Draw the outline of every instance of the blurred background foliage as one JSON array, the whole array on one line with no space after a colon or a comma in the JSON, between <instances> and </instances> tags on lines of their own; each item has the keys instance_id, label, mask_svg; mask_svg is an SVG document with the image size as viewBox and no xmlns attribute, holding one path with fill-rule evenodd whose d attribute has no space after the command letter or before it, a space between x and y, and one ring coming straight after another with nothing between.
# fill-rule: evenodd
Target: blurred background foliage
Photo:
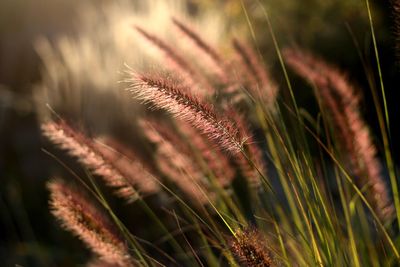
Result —
<instances>
[{"instance_id":1,"label":"blurred background foliage","mask_svg":"<svg viewBox=\"0 0 400 267\"><path fill-rule=\"evenodd\" d=\"M101 34L113 32L102 28L103 24L93 28L100 19L107 17L111 1L101 0L92 1L44 0L1 0L0 5L0 255L2 266L71 266L77 262L84 263L89 255L80 242L69 234L61 230L49 213L47 205L48 197L44 184L51 175L63 172L62 168L41 150L44 146L37 123L43 118L42 112L45 101L39 102L34 99L47 87L65 85L70 77L65 80L60 69L47 70L43 67L45 62L38 48L38 40L46 40L51 52L62 43L80 60L78 70L81 76L94 76L85 80L95 81L106 79L104 83L80 83L81 87L90 87L82 105L90 114L78 110L75 116L87 116L93 127L100 123L96 130L112 127L116 131L125 132L128 139L134 131L134 126L129 125L129 116L140 111L128 104L124 113L118 112L121 106L114 106L121 98L111 99L109 89L118 89L117 82L121 77L118 73L123 71L123 62L144 61L136 57L142 55L130 47L135 40L124 39L122 34L117 36ZM206 23L198 24L199 31L222 49L227 50L230 45L228 37L247 37L250 42L258 47L277 80L284 86L283 78L261 4L269 14L274 32L280 46L298 45L316 52L351 74L351 79L365 89L370 88L359 55L366 61L366 69L376 74L366 7L363 0L242 0L188 0L183 3L186 17L200 17L204 14L217 14L224 24L218 31ZM374 20L381 57L390 113L394 121L397 108L395 88L399 85L398 71L394 62L394 42L392 34L392 20L389 1L372 1ZM109 48L128 53L125 58L122 52L108 62L94 61L96 69L81 57L77 50L87 34L89 43L98 41L98 57L105 58ZM300 81L293 80L300 106L309 109L312 96ZM365 90L364 112L369 123L377 129L377 124L369 90ZM154 23L153 27L169 38L168 25ZM146 218L128 219L130 223L140 225ZM399 139L394 137L394 151L399 151ZM113 5L125 6L127 1L113 1ZM393 127L391 136L398 136L398 126ZM58 79L48 75L51 70L60 75ZM254 27L255 41L251 34L249 23ZM68 158L62 158L69 166L74 166ZM72 107L67 107L59 112L70 112ZM133 0L132 13L138 7ZM120 50L117 44L125 44L124 49ZM88 16L90 12L104 16ZM117 42L106 38L120 38ZM244 7L248 15L249 21L245 17ZM121 123L115 123L118 115ZM65 64L61 59L56 64ZM66 98L60 98L63 105ZM102 91L98 87L109 88ZM123 126L130 127L128 132ZM69 84L69 89L76 84ZM89 105L88 99L94 102ZM149 5L156 1L148 1ZM107 43L112 45L100 46ZM50 91L55 88L46 88Z\"/></svg>"}]
</instances>

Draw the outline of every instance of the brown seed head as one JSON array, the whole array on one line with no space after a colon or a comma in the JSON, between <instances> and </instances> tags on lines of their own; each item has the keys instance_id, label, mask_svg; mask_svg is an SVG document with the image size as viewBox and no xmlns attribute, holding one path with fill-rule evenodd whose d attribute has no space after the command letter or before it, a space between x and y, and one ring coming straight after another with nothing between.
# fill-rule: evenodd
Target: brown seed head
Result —
<instances>
[{"instance_id":1,"label":"brown seed head","mask_svg":"<svg viewBox=\"0 0 400 267\"><path fill-rule=\"evenodd\" d=\"M240 230L235 233L235 236L231 242L231 248L234 254L239 258L240 262L249 267L255 267L253 266L262 267L269 267L274 266L273 262L265 245L265 241L259 232L255 229L249 229L244 231Z\"/></svg>"},{"instance_id":2,"label":"brown seed head","mask_svg":"<svg viewBox=\"0 0 400 267\"><path fill-rule=\"evenodd\" d=\"M233 153L241 152L242 146L242 139L235 123L225 118L218 116L214 110L213 107L201 101L187 93L190 90L186 90L169 79L162 77L155 77L148 75L140 75L136 73L131 73L131 86L127 89L133 93L136 98L141 100L145 103L150 103L153 108L165 109L174 116L179 119L187 122L208 136L212 140L216 142L224 149Z\"/></svg>"},{"instance_id":3,"label":"brown seed head","mask_svg":"<svg viewBox=\"0 0 400 267\"><path fill-rule=\"evenodd\" d=\"M107 262L116 264L119 266L133 266L127 249L122 238L118 235L116 230L108 218L90 201L83 195L81 190L79 191L61 180L57 179L48 183L48 187L50 191L50 207L53 214L62 224L65 228L76 235L95 253L103 260Z\"/></svg>"},{"instance_id":4,"label":"brown seed head","mask_svg":"<svg viewBox=\"0 0 400 267\"><path fill-rule=\"evenodd\" d=\"M381 165L377 157L377 151L372 141L369 130L360 113L359 102L359 98L355 92L354 86L349 82L347 77L336 68L307 52L302 51L299 49L286 49L284 53L286 60L293 69L317 88L316 94L320 97L322 104L328 108L328 112L331 116L338 134L343 143L342 147L346 150L345 156L349 158L351 169L357 178L356 182L359 187L369 186L369 199L377 214L384 220L392 217L394 209L387 190L384 179L381 174Z\"/></svg>"},{"instance_id":5,"label":"brown seed head","mask_svg":"<svg viewBox=\"0 0 400 267\"><path fill-rule=\"evenodd\" d=\"M158 191L158 185L152 176L143 167L138 160L130 160L120 156L117 152L100 145L84 135L80 132L72 128L62 120L58 122L49 122L42 125L42 132L51 142L65 150L70 154L78 159L80 163L96 174L102 177L108 185L116 189L117 194L125 198L129 201L133 200L138 197L138 193L133 186L136 186L142 193L153 193Z\"/></svg>"}]
</instances>

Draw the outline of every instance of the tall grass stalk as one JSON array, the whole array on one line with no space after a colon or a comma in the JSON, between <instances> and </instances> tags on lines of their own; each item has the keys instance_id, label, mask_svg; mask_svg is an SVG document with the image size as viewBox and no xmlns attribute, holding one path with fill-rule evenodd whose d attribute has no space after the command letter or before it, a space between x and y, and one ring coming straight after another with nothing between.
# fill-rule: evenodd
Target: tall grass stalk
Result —
<instances>
[{"instance_id":1,"label":"tall grass stalk","mask_svg":"<svg viewBox=\"0 0 400 267\"><path fill-rule=\"evenodd\" d=\"M379 79L381 92L382 96L382 100L384 105L385 123L384 124L379 98L371 86L371 90L373 95L374 102L377 112L384 148L385 157L389 174L393 196L396 211L398 227L400 231L400 197L399 193L395 167L393 161L390 142L391 137L390 136L390 126L389 115L384 84L383 77L376 38L375 33L373 20L369 0L365 0L366 3L373 45Z\"/></svg>"}]
</instances>

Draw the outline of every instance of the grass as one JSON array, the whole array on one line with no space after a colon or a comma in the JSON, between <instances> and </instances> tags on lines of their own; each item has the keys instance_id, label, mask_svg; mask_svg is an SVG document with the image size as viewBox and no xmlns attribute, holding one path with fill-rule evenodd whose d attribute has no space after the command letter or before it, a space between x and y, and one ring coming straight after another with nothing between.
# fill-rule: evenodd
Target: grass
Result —
<instances>
[{"instance_id":1,"label":"grass","mask_svg":"<svg viewBox=\"0 0 400 267\"><path fill-rule=\"evenodd\" d=\"M233 41L233 54L225 54L216 49L187 24L175 17L171 21L191 48L189 56L140 25L133 27L132 32L157 51L161 64L156 71L128 69L124 83L132 95L150 110L139 119L137 130L147 145L132 149L112 136L100 139L58 114L43 126L43 133L51 142L78 160L86 170L86 177L77 176L64 162L58 160L69 171L93 206L87 209L80 192L68 182L53 181L50 186L52 211L65 227L79 237L95 254L94 267L101 263L119 266L222 266L394 266L400 264L399 241L400 203L396 173L391 150L389 115L371 9L367 0L366 4L380 85L380 95L371 87L381 132L380 140L374 139L363 117L357 89L346 73L320 57L299 47L281 49L267 10L261 2L256 1L263 13L284 78L275 80L263 63L261 50L252 48L244 42ZM118 214L108 188L98 181L99 176L119 196L129 203L123 208L146 214L148 220L128 225ZM294 76L307 82L314 93L318 112L315 117L296 102L296 83L291 81ZM240 2L254 42L257 38L245 2ZM380 160L378 151L382 149L385 157ZM385 173L389 174L390 185L386 182ZM152 185L149 191L145 181ZM195 64L189 59L196 58Z\"/></svg>"}]
</instances>

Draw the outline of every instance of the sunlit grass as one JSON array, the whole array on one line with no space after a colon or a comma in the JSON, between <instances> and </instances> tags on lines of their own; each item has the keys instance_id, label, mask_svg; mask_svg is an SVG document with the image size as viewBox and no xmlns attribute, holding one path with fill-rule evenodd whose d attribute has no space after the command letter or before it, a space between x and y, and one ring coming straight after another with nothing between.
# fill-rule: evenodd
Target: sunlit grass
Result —
<instances>
[{"instance_id":1,"label":"sunlit grass","mask_svg":"<svg viewBox=\"0 0 400 267\"><path fill-rule=\"evenodd\" d=\"M258 0L257 5L263 13L263 19L273 46L279 65L280 95L272 94L272 103L263 101L271 88L261 82L257 70L264 69L262 49L255 49L258 59L251 58L252 54L240 50L244 48L236 44L236 57L231 64L226 64L217 56L210 56L211 50L195 31L188 27L182 33L197 49L191 49L197 64L192 63L179 49L141 27L134 33L145 37L147 44L158 50L159 69L154 73L150 70L139 72L130 69L124 76L133 97L142 101L151 111L140 119L152 121L153 125L139 122L137 130L147 144L138 148L150 152L149 158L143 158L134 150L131 160L142 164L159 186L157 192L146 192L136 183L118 179L119 187L132 187L132 202L122 208L139 210L148 215L149 221L139 221L134 225L127 225L114 209L111 196L96 178L120 167L94 146L97 136L90 136L62 114L53 113L56 122L71 125L71 131L61 125L61 134L45 133L55 144L76 158L88 171L86 177L81 177L55 156L47 152L69 171L82 187L93 195L112 219L118 232L123 236L130 251L129 260L144 266L242 266L393 266L400 263L398 227L400 215L397 179L390 146L389 117L372 14L368 0L365 9L368 15L381 91L380 96L370 84L382 135L376 145L360 111L361 107L351 82L339 69L312 54L295 47L282 51L280 41L269 15L271 11ZM296 97L297 84L293 81L296 74L306 80L314 92L318 113L314 115L298 104ZM256 32L245 1L241 1L241 8L255 44L260 33ZM229 80L219 79L216 70L209 66L221 66ZM159 240L146 240L146 232L157 231ZM383 142L384 161L381 165L376 151ZM222 158L230 164L219 164L212 155ZM391 185L386 184L384 177L386 170L389 174ZM222 181L229 169L235 176ZM208 55L214 61L211 65L202 59ZM203 65L210 73L203 73L197 65ZM143 236L136 236L131 232L140 232ZM230 56L221 52L221 59ZM188 126L199 132L189 132ZM247 131L247 124L251 126L252 132ZM218 172L222 165L226 169Z\"/></svg>"}]
</instances>

